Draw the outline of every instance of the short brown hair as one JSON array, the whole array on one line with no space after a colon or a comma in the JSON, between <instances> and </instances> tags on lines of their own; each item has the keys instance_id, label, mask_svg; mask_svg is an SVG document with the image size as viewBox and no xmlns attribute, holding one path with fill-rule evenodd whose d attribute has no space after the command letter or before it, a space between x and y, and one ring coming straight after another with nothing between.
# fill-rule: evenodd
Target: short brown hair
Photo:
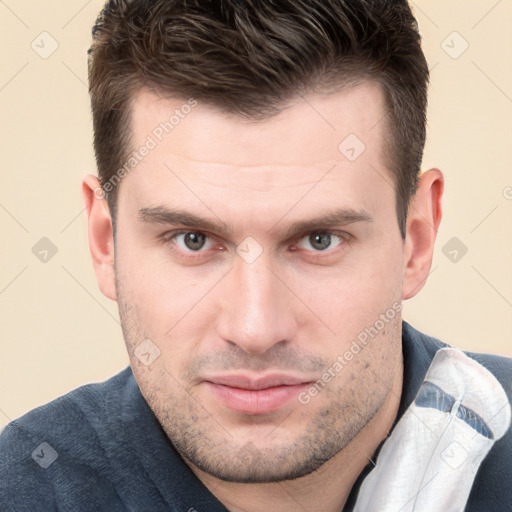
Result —
<instances>
[{"instance_id":1,"label":"short brown hair","mask_svg":"<svg viewBox=\"0 0 512 512\"><path fill-rule=\"evenodd\" d=\"M130 151L131 100L143 86L181 98L193 98L239 116L262 119L279 112L292 97L310 92L321 92L369 78L381 84L386 98L387 164L395 179L397 217L402 237L405 233L409 202L416 189L425 142L427 93L429 74L416 21L406 0L111 0L106 3L93 28L93 40L89 53L89 80L93 119L95 153L101 184L107 183L122 165ZM115 219L117 186L107 196L110 209Z\"/></svg>"}]
</instances>

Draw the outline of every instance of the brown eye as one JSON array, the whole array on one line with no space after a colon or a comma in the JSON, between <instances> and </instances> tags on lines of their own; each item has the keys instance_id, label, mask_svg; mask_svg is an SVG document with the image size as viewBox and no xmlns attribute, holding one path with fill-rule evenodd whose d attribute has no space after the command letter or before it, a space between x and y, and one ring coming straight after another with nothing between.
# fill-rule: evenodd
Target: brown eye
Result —
<instances>
[{"instance_id":1,"label":"brown eye","mask_svg":"<svg viewBox=\"0 0 512 512\"><path fill-rule=\"evenodd\" d=\"M168 239L183 252L204 252L201 250L211 248L212 240L205 234L200 232L183 231L172 234Z\"/></svg>"},{"instance_id":2,"label":"brown eye","mask_svg":"<svg viewBox=\"0 0 512 512\"><path fill-rule=\"evenodd\" d=\"M203 248L206 242L206 236L201 233L190 232L185 234L183 241L186 247L194 252Z\"/></svg>"}]
</instances>

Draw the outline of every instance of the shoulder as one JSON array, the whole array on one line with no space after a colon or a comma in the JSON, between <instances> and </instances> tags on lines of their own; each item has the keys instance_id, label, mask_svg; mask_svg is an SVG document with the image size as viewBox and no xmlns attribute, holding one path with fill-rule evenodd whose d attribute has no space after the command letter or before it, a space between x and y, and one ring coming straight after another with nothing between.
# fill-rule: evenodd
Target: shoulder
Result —
<instances>
[{"instance_id":1,"label":"shoulder","mask_svg":"<svg viewBox=\"0 0 512 512\"><path fill-rule=\"evenodd\" d=\"M410 357L413 361L415 367L419 370L425 370L421 376L421 381L435 354L439 349L453 346L436 338L427 335L415 329L405 321L403 324L403 340L404 344L403 349L409 353L413 352L414 357ZM487 369L493 374L503 387L510 399L512 399L512 358L493 354L462 351L468 356L475 360Z\"/></svg>"},{"instance_id":2,"label":"shoulder","mask_svg":"<svg viewBox=\"0 0 512 512\"><path fill-rule=\"evenodd\" d=\"M501 384L505 390L509 398L512 399L512 358L493 354L469 352L464 352L470 357L474 359L491 372Z\"/></svg>"},{"instance_id":3,"label":"shoulder","mask_svg":"<svg viewBox=\"0 0 512 512\"><path fill-rule=\"evenodd\" d=\"M480 467L468 502L471 506L466 512L475 512L483 510L490 511L512 511L512 429L510 425L507 433L496 442ZM512 358L490 354L466 352L467 355L474 359L491 372L501 384L507 395L510 404L512 400Z\"/></svg>"},{"instance_id":4,"label":"shoulder","mask_svg":"<svg viewBox=\"0 0 512 512\"><path fill-rule=\"evenodd\" d=\"M74 490L74 494L88 495L92 486L102 486L104 497L115 492L101 476L102 466L107 464L104 451L100 441L102 431L108 419L107 408L124 392L132 373L127 369L104 383L83 386L43 406L37 408L7 425L0 435L0 491L2 510L54 510L59 502L64 509L73 509L72 496L66 496L66 483L71 479L82 488ZM53 464L59 459L59 464Z\"/></svg>"}]
</instances>

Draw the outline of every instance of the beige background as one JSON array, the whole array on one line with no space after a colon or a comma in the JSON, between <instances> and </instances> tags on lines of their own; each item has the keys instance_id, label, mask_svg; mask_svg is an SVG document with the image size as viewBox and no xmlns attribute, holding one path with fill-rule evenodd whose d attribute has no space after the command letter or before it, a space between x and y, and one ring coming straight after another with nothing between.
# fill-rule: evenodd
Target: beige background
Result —
<instances>
[{"instance_id":1,"label":"beige background","mask_svg":"<svg viewBox=\"0 0 512 512\"><path fill-rule=\"evenodd\" d=\"M106 379L128 364L115 304L102 296L97 286L88 251L85 214L80 193L80 180L85 173L95 172L86 76L86 53L90 40L90 29L103 0L0 0L2 66L0 71L1 161L0 217L2 237L0 288L1 327L0 350L0 425L84 383ZM446 175L444 218L439 234L431 278L419 296L406 304L404 317L419 329L463 348L511 355L512 305L512 57L512 0L418 0L414 6L432 73L430 93L429 135L423 168L438 166ZM48 237L58 250L45 264L33 254L32 247L43 237ZM44 55L57 43L58 47L51 56ZM467 253L461 257L460 244L467 246Z\"/></svg>"}]
</instances>

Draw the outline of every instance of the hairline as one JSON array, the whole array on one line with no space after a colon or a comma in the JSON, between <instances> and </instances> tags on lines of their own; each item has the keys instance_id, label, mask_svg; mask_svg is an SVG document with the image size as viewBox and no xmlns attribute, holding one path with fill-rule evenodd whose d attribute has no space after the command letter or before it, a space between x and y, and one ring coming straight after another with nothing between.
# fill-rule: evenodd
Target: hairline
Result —
<instances>
[{"instance_id":1,"label":"hairline","mask_svg":"<svg viewBox=\"0 0 512 512\"><path fill-rule=\"evenodd\" d=\"M221 107L217 102L199 99L203 104L213 108L221 114L227 114L239 119L263 123L276 116L291 106L292 99L298 97L304 98L305 94L314 94L333 95L345 89L354 88L368 83L377 85L382 95L382 106L384 113L377 123L384 122L386 127L382 131L383 153L383 160L385 168L391 177L395 198L395 207L397 219L403 239L405 237L401 225L399 208L400 197L398 193L398 172L394 172L393 167L399 167L397 149L393 150L393 143L394 131L398 129L390 120L392 113L392 107L386 86L376 77L363 70L358 74L353 73L345 76L340 76L337 83L329 82L323 87L320 83L315 87L304 90L302 95L300 89L291 94L272 111L261 115L253 115L242 112L232 112ZM126 161L128 157L135 149L135 145L133 141L133 131L134 106L137 98L144 89L163 98L187 101L186 95L146 82L139 83L136 87L137 77L132 80L133 87L128 89L128 98L125 105L125 113L128 120L120 135L124 149L122 161ZM107 203L111 214L114 236L116 231L116 221L118 201L121 186L124 178L114 188L114 194L107 194ZM115 176L113 172L110 177Z\"/></svg>"}]
</instances>

